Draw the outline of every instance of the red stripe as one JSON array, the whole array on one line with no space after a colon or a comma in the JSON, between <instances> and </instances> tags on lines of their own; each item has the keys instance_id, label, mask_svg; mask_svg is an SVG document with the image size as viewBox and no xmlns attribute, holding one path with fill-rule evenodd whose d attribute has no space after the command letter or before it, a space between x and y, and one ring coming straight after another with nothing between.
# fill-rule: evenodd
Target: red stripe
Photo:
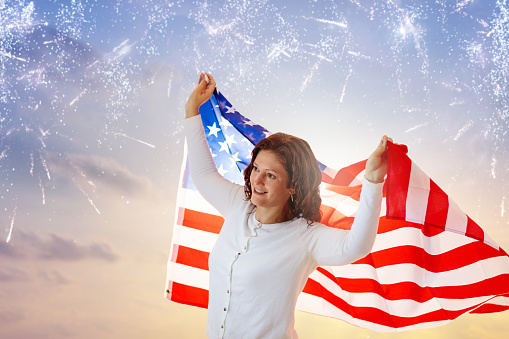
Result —
<instances>
[{"instance_id":1,"label":"red stripe","mask_svg":"<svg viewBox=\"0 0 509 339\"><path fill-rule=\"evenodd\" d=\"M379 222L378 230L377 234L381 234L393 231L402 228L410 227L412 228L421 229L422 225L409 222L399 219L389 219L385 217L380 217Z\"/></svg>"},{"instance_id":2,"label":"red stripe","mask_svg":"<svg viewBox=\"0 0 509 339\"><path fill-rule=\"evenodd\" d=\"M329 191L334 192L346 197L349 197L357 201L361 200L360 199L361 189L361 185L353 186L341 186L328 184L324 184L324 189Z\"/></svg>"},{"instance_id":3,"label":"red stripe","mask_svg":"<svg viewBox=\"0 0 509 339\"><path fill-rule=\"evenodd\" d=\"M430 287L426 286L422 287L412 282L400 282L392 284L381 284L376 280L365 278L352 278L335 277L332 273L318 266L317 271L321 273L339 286L343 290L354 293L376 293L389 300L410 299L420 302L428 300L423 298L429 291L433 291L433 296L456 299L469 298L481 296L502 295L507 292L507 287L509 284L509 274L503 274L468 285L456 286ZM394 299L389 297L391 295L395 296Z\"/></svg>"},{"instance_id":4,"label":"red stripe","mask_svg":"<svg viewBox=\"0 0 509 339\"><path fill-rule=\"evenodd\" d=\"M387 218L396 218L405 219L406 213L406 205L408 188L410 179L411 165L411 160L402 152L401 148L389 142L388 145L388 171L386 183L387 197Z\"/></svg>"},{"instance_id":5,"label":"red stripe","mask_svg":"<svg viewBox=\"0 0 509 339\"><path fill-rule=\"evenodd\" d=\"M172 287L171 296L171 300L175 302L204 308L208 308L208 290L190 286L177 283L178 282L173 282Z\"/></svg>"},{"instance_id":6,"label":"red stripe","mask_svg":"<svg viewBox=\"0 0 509 339\"><path fill-rule=\"evenodd\" d=\"M484 232L471 218L467 216L467 222L466 235L484 242Z\"/></svg>"},{"instance_id":7,"label":"red stripe","mask_svg":"<svg viewBox=\"0 0 509 339\"><path fill-rule=\"evenodd\" d=\"M324 183L332 183L333 179L333 178L328 175L323 171L321 173L322 177L321 181Z\"/></svg>"},{"instance_id":8,"label":"red stripe","mask_svg":"<svg viewBox=\"0 0 509 339\"><path fill-rule=\"evenodd\" d=\"M349 304L326 289L314 280L309 279L305 286L303 292L322 297L336 307L355 318L393 328L399 328L413 325L423 323L454 319L469 311L478 305L461 310L455 311L450 311L442 309L416 316L408 317L403 317L394 315L373 307L358 307Z\"/></svg>"},{"instance_id":9,"label":"red stripe","mask_svg":"<svg viewBox=\"0 0 509 339\"><path fill-rule=\"evenodd\" d=\"M195 229L217 234L219 233L224 222L224 218L220 216L210 214L196 211L189 209L185 209L182 225L188 227Z\"/></svg>"},{"instance_id":10,"label":"red stripe","mask_svg":"<svg viewBox=\"0 0 509 339\"><path fill-rule=\"evenodd\" d=\"M208 264L209 252L202 251L183 246L179 246L178 249L177 256L174 262L181 264L201 269L208 271Z\"/></svg>"},{"instance_id":11,"label":"red stripe","mask_svg":"<svg viewBox=\"0 0 509 339\"><path fill-rule=\"evenodd\" d=\"M354 219L353 217L347 217L333 208L322 204L320 207L320 210L322 214L321 223L335 228L345 229L349 230L350 229Z\"/></svg>"},{"instance_id":12,"label":"red stripe","mask_svg":"<svg viewBox=\"0 0 509 339\"><path fill-rule=\"evenodd\" d=\"M483 305L469 313L475 314L474 313L478 314L491 313L501 312L504 311L509 310L509 306L499 305L485 304L487 305Z\"/></svg>"},{"instance_id":13,"label":"red stripe","mask_svg":"<svg viewBox=\"0 0 509 339\"><path fill-rule=\"evenodd\" d=\"M367 160L364 160L344 168L338 171L334 178L332 182L333 185L349 186L358 174L364 170Z\"/></svg>"},{"instance_id":14,"label":"red stripe","mask_svg":"<svg viewBox=\"0 0 509 339\"><path fill-rule=\"evenodd\" d=\"M505 274L497 276L475 283L467 285L432 287L426 286L422 287L415 283L406 281L392 284L381 284L377 280L365 278L351 278L335 277L329 272L319 267L317 270L339 286L343 291L351 293L375 293L388 300L401 300L406 299L413 300L417 302L425 302L435 297L451 299L461 299L497 295L506 293L509 282L509 274Z\"/></svg>"},{"instance_id":15,"label":"red stripe","mask_svg":"<svg viewBox=\"0 0 509 339\"><path fill-rule=\"evenodd\" d=\"M449 204L449 200L447 195L434 181L430 180L430 189L427 208L426 214L425 223L438 226L440 227L427 227L423 229L423 233L427 236L433 236L442 232L446 224L448 212Z\"/></svg>"},{"instance_id":16,"label":"red stripe","mask_svg":"<svg viewBox=\"0 0 509 339\"><path fill-rule=\"evenodd\" d=\"M329 272L319 266L316 271L318 271L326 276L339 286L344 291L351 293L375 293L388 300L394 300L409 299L418 302L424 302L430 300L433 296L430 290L422 287L412 282L402 282L391 284L381 284L376 280L372 279L354 278L356 279L336 277Z\"/></svg>"},{"instance_id":17,"label":"red stripe","mask_svg":"<svg viewBox=\"0 0 509 339\"><path fill-rule=\"evenodd\" d=\"M475 241L453 249L447 252L435 255L427 253L423 248L409 245L392 247L371 253L367 256L355 262L354 264L366 264L376 268L400 264L410 263L435 273L454 270L489 258L503 256L505 255L494 248L479 241Z\"/></svg>"},{"instance_id":18,"label":"red stripe","mask_svg":"<svg viewBox=\"0 0 509 339\"><path fill-rule=\"evenodd\" d=\"M432 237L439 234L443 232L443 230L434 225L426 224L423 225L406 221L406 220L398 218L380 217L378 230L377 234L386 233L395 230L408 227L413 228L420 229L422 233L428 237Z\"/></svg>"}]
</instances>

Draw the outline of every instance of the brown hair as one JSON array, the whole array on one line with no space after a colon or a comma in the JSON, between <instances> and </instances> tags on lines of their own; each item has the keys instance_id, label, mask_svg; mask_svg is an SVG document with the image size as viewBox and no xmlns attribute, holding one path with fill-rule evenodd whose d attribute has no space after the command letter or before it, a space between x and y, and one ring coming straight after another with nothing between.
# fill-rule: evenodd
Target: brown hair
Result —
<instances>
[{"instance_id":1,"label":"brown hair","mask_svg":"<svg viewBox=\"0 0 509 339\"><path fill-rule=\"evenodd\" d=\"M289 220L298 217L304 217L310 226L314 221L319 222L321 218L320 210L321 200L319 193L319 186L321 182L321 173L316 159L308 143L304 140L294 136L282 133L277 133L259 141L252 152L252 160L244 172L244 178L245 184L244 188L246 200L250 200L252 193L251 189L250 176L253 169L253 163L261 150L266 150L271 151L277 155L288 174L289 180L288 187L294 189L293 201L289 198L290 211Z\"/></svg>"}]
</instances>

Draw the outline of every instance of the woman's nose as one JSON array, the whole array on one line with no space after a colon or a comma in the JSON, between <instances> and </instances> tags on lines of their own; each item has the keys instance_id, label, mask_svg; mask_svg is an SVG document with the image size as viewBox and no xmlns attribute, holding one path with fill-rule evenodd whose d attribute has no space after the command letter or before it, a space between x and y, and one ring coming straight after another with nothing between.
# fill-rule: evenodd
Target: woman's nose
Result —
<instances>
[{"instance_id":1,"label":"woman's nose","mask_svg":"<svg viewBox=\"0 0 509 339\"><path fill-rule=\"evenodd\" d=\"M258 173L254 173L253 182L256 186L257 185L263 184L263 176Z\"/></svg>"}]
</instances>

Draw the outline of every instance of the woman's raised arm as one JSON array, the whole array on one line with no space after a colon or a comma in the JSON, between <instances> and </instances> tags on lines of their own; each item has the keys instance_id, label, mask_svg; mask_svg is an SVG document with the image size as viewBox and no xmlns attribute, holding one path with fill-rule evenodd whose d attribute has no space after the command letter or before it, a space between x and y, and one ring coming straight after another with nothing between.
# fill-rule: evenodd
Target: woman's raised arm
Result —
<instances>
[{"instance_id":1,"label":"woman's raised arm","mask_svg":"<svg viewBox=\"0 0 509 339\"><path fill-rule=\"evenodd\" d=\"M201 73L199 76L198 83L197 85L190 95L185 106L186 119L194 116L199 115L199 107L208 100L210 99L213 93L216 86L216 83L213 77L209 74L205 73Z\"/></svg>"}]
</instances>

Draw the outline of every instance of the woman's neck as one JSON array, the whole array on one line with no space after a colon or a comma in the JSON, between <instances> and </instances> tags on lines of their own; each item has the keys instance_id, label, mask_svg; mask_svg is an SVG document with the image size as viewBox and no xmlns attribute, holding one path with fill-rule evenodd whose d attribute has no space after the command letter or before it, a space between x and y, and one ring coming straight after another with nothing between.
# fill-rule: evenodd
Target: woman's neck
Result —
<instances>
[{"instance_id":1,"label":"woman's neck","mask_svg":"<svg viewBox=\"0 0 509 339\"><path fill-rule=\"evenodd\" d=\"M256 220L263 224L272 224L284 222L290 220L291 218L290 210L288 205L284 206L283 210L279 209L274 209L261 207L257 207L255 212L255 216Z\"/></svg>"}]
</instances>

